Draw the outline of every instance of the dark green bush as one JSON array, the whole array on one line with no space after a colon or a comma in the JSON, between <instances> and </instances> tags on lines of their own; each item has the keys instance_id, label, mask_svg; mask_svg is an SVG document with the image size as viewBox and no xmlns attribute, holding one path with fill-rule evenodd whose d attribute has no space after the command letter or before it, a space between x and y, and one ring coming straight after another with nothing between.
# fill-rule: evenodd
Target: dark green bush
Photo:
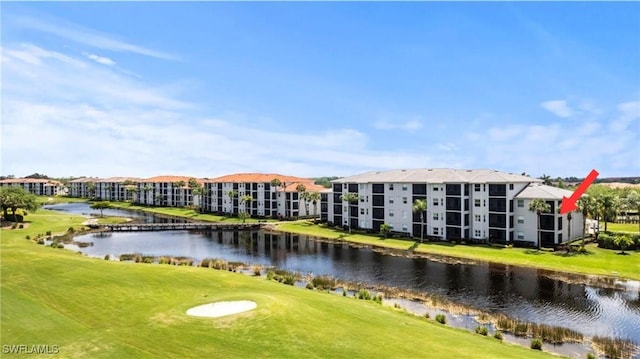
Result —
<instances>
[{"instance_id":1,"label":"dark green bush","mask_svg":"<svg viewBox=\"0 0 640 359\"><path fill-rule=\"evenodd\" d=\"M26 240L30 240L31 238L28 234L26 237Z\"/></svg>"},{"instance_id":2,"label":"dark green bush","mask_svg":"<svg viewBox=\"0 0 640 359\"><path fill-rule=\"evenodd\" d=\"M442 324L446 324L446 316L443 314L437 314L435 318L436 321Z\"/></svg>"},{"instance_id":3,"label":"dark green bush","mask_svg":"<svg viewBox=\"0 0 640 359\"><path fill-rule=\"evenodd\" d=\"M369 291L365 289L360 289L357 295L357 297L358 299L369 300L371 299L371 295Z\"/></svg>"},{"instance_id":4,"label":"dark green bush","mask_svg":"<svg viewBox=\"0 0 640 359\"><path fill-rule=\"evenodd\" d=\"M500 331L496 331L494 335L494 338L499 340L501 341L503 340L503 336L501 332Z\"/></svg>"},{"instance_id":5,"label":"dark green bush","mask_svg":"<svg viewBox=\"0 0 640 359\"><path fill-rule=\"evenodd\" d=\"M542 340L538 338L536 338L532 340L530 345L531 349L538 350L542 350Z\"/></svg>"},{"instance_id":6,"label":"dark green bush","mask_svg":"<svg viewBox=\"0 0 640 359\"><path fill-rule=\"evenodd\" d=\"M270 280L274 279L275 275L275 273L271 270L270 269L267 273L267 279Z\"/></svg>"},{"instance_id":7,"label":"dark green bush","mask_svg":"<svg viewBox=\"0 0 640 359\"><path fill-rule=\"evenodd\" d=\"M597 357L594 353L590 352L588 353L587 354L587 359L597 359Z\"/></svg>"},{"instance_id":8,"label":"dark green bush","mask_svg":"<svg viewBox=\"0 0 640 359\"><path fill-rule=\"evenodd\" d=\"M49 230L50 231L46 231L46 235L49 236L53 233Z\"/></svg>"},{"instance_id":9,"label":"dark green bush","mask_svg":"<svg viewBox=\"0 0 640 359\"><path fill-rule=\"evenodd\" d=\"M382 304L383 299L383 295L379 293L380 294L378 294L372 298L373 301L379 304Z\"/></svg>"},{"instance_id":10,"label":"dark green bush","mask_svg":"<svg viewBox=\"0 0 640 359\"><path fill-rule=\"evenodd\" d=\"M111 258L109 254L108 254L104 256L104 260L110 260L110 258Z\"/></svg>"},{"instance_id":11,"label":"dark green bush","mask_svg":"<svg viewBox=\"0 0 640 359\"><path fill-rule=\"evenodd\" d=\"M330 277L326 276L317 276L312 279L312 285L316 288L321 289L319 290L328 289L334 289L336 286L336 280Z\"/></svg>"},{"instance_id":12,"label":"dark green bush","mask_svg":"<svg viewBox=\"0 0 640 359\"><path fill-rule=\"evenodd\" d=\"M486 336L488 335L488 330L486 326L481 326L483 325L476 327L475 331L476 333L481 335Z\"/></svg>"},{"instance_id":13,"label":"dark green bush","mask_svg":"<svg viewBox=\"0 0 640 359\"><path fill-rule=\"evenodd\" d=\"M284 276L284 278L283 283L287 285L294 285L295 283L295 276L291 274L288 274Z\"/></svg>"},{"instance_id":14,"label":"dark green bush","mask_svg":"<svg viewBox=\"0 0 640 359\"><path fill-rule=\"evenodd\" d=\"M305 289L308 289L313 290L314 288L313 284L309 282L308 282L305 287L307 288Z\"/></svg>"},{"instance_id":15,"label":"dark green bush","mask_svg":"<svg viewBox=\"0 0 640 359\"><path fill-rule=\"evenodd\" d=\"M24 227L24 225L23 224L19 224L18 227L19 229L23 229Z\"/></svg>"},{"instance_id":16,"label":"dark green bush","mask_svg":"<svg viewBox=\"0 0 640 359\"><path fill-rule=\"evenodd\" d=\"M44 245L45 243L44 239L40 239L36 242L40 245Z\"/></svg>"},{"instance_id":17,"label":"dark green bush","mask_svg":"<svg viewBox=\"0 0 640 359\"><path fill-rule=\"evenodd\" d=\"M71 233L74 233L75 231L74 227L69 227L67 231L67 232Z\"/></svg>"}]
</instances>

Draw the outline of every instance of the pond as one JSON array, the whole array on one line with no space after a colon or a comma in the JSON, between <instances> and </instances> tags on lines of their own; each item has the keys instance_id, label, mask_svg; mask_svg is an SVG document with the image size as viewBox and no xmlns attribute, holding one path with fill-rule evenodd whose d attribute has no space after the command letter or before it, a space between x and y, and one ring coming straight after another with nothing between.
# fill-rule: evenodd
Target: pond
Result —
<instances>
[{"instance_id":1,"label":"pond","mask_svg":"<svg viewBox=\"0 0 640 359\"><path fill-rule=\"evenodd\" d=\"M457 303L523 320L570 328L589 336L604 336L628 339L640 344L640 283L636 281L617 281L615 288L602 288L564 280L554 272L483 262L472 264L450 264L423 258L408 258L380 253L367 248L358 248L347 244L321 241L309 236L261 231L249 232L218 232L169 231L165 232L133 232L78 236L76 241L93 242L92 246L79 249L88 255L103 257L107 254L118 256L123 253L141 253L147 255L190 256L198 261L205 258L219 258L251 264L271 266L305 274L329 275L343 280L396 287L439 295ZM76 204L69 204L68 211L74 205L74 211L82 208Z\"/></svg>"}]
</instances>

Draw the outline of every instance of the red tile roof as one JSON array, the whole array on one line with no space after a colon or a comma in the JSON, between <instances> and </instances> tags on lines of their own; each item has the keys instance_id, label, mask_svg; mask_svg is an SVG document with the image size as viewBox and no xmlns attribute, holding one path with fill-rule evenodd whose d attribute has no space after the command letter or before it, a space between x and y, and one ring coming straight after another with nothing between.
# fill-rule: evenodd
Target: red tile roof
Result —
<instances>
[{"instance_id":1,"label":"red tile roof","mask_svg":"<svg viewBox=\"0 0 640 359\"><path fill-rule=\"evenodd\" d=\"M49 179L44 179L24 178L15 178L11 179L8 179L0 180L0 183L14 184L33 183L43 183L51 185L62 185L62 183L58 181Z\"/></svg>"},{"instance_id":2,"label":"red tile roof","mask_svg":"<svg viewBox=\"0 0 640 359\"><path fill-rule=\"evenodd\" d=\"M221 183L270 183L273 179L278 178L283 184L295 182L296 183L313 183L312 179L298 177L292 176L287 176L279 174L250 173L240 173L238 174L233 174L219 177L207 180L207 182Z\"/></svg>"}]
</instances>

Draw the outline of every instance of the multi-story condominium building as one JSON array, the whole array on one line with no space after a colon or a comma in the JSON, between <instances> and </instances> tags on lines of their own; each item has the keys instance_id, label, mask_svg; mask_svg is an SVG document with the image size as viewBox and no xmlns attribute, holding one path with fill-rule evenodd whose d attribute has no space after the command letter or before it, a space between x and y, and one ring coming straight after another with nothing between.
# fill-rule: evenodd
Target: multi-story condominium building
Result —
<instances>
[{"instance_id":1,"label":"multi-story condominium building","mask_svg":"<svg viewBox=\"0 0 640 359\"><path fill-rule=\"evenodd\" d=\"M99 179L95 181L96 187L96 197L103 200L116 201L120 201L133 200L136 192L138 189L137 183L141 180L139 178L125 177L111 177L113 178Z\"/></svg>"},{"instance_id":2,"label":"multi-story condominium building","mask_svg":"<svg viewBox=\"0 0 640 359\"><path fill-rule=\"evenodd\" d=\"M148 205L175 207L198 206L201 200L200 196L194 195L191 187L189 187L189 181L194 177L178 176L157 176L138 181L135 198L135 202ZM195 180L202 186L205 182L199 178Z\"/></svg>"},{"instance_id":3,"label":"multi-story condominium building","mask_svg":"<svg viewBox=\"0 0 640 359\"><path fill-rule=\"evenodd\" d=\"M298 185L303 184L307 192L318 192L325 188L314 184L312 179L276 174L247 173L223 176L205 181L204 209L209 212L235 214L242 212L246 212L255 217L278 217L289 218L314 215L319 212L319 200L314 204L310 201L301 200ZM241 201L244 196L251 196L253 201L245 202ZM273 179L277 179L281 182L279 186L272 186Z\"/></svg>"},{"instance_id":4,"label":"multi-story condominium building","mask_svg":"<svg viewBox=\"0 0 640 359\"><path fill-rule=\"evenodd\" d=\"M332 181L332 191L323 192L321 196L321 219L335 225L347 226L379 232L381 224L390 224L394 232L420 238L421 227L425 238L444 239L464 239L474 241L537 243L537 215L527 208L532 199L541 198L551 205L551 213L541 215L542 244L547 246L565 242L582 236L582 213L572 212L571 229L567 225L567 215L558 215L558 209L563 196L569 197L572 192L541 184L539 180L526 176L490 170L430 169L411 169L369 172ZM413 203L419 199L427 201L427 210L419 214L413 211ZM342 196L347 193L357 193L357 200L349 204Z\"/></svg>"},{"instance_id":5,"label":"multi-story condominium building","mask_svg":"<svg viewBox=\"0 0 640 359\"><path fill-rule=\"evenodd\" d=\"M0 181L0 187L18 186L22 187L27 191L36 195L48 195L46 196L62 195L66 194L66 187L61 182L53 180L47 179L21 178L13 178L11 179L5 179Z\"/></svg>"},{"instance_id":6,"label":"multi-story condominium building","mask_svg":"<svg viewBox=\"0 0 640 359\"><path fill-rule=\"evenodd\" d=\"M97 196L97 183L100 179L98 178L86 177L82 177L69 181L69 195L72 197L88 198L92 198Z\"/></svg>"}]
</instances>

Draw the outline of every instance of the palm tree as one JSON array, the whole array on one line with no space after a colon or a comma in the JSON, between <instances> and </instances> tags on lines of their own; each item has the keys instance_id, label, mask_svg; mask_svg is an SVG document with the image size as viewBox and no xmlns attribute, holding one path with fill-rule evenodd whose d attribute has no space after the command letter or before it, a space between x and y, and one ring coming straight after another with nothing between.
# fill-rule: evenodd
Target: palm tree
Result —
<instances>
[{"instance_id":1,"label":"palm tree","mask_svg":"<svg viewBox=\"0 0 640 359\"><path fill-rule=\"evenodd\" d=\"M541 214L550 212L551 209L549 204L545 201L541 199L535 199L531 201L528 207L529 211L537 213L537 235L538 239L537 248L541 250L541 239L540 220Z\"/></svg>"},{"instance_id":2,"label":"palm tree","mask_svg":"<svg viewBox=\"0 0 640 359\"><path fill-rule=\"evenodd\" d=\"M109 200L113 200L113 192L114 186L112 184L108 184L105 188L105 190L107 193L107 197Z\"/></svg>"},{"instance_id":3,"label":"palm tree","mask_svg":"<svg viewBox=\"0 0 640 359\"><path fill-rule=\"evenodd\" d=\"M249 207L250 209L251 204L253 201L253 197L250 195L245 195L240 199L240 203L244 204L245 210L244 208L244 213L245 211L246 215L241 216L244 224L245 222L245 220L249 213L248 210Z\"/></svg>"},{"instance_id":4,"label":"palm tree","mask_svg":"<svg viewBox=\"0 0 640 359\"><path fill-rule=\"evenodd\" d=\"M90 198L95 198L96 183L94 182L89 182L86 187L87 191L87 196L88 194Z\"/></svg>"},{"instance_id":5,"label":"palm tree","mask_svg":"<svg viewBox=\"0 0 640 359\"><path fill-rule=\"evenodd\" d=\"M548 185L552 185L551 177L550 176L543 173L544 174L540 177L538 178L541 179L543 182L543 184Z\"/></svg>"},{"instance_id":6,"label":"palm tree","mask_svg":"<svg viewBox=\"0 0 640 359\"><path fill-rule=\"evenodd\" d=\"M231 204L231 209L229 212L229 214L232 214L233 212L233 206L234 198L237 198L238 196L238 192L234 190L231 190L227 192L228 197L229 196Z\"/></svg>"},{"instance_id":7,"label":"palm tree","mask_svg":"<svg viewBox=\"0 0 640 359\"><path fill-rule=\"evenodd\" d=\"M421 227L420 239L421 243L423 242L424 234L424 212L426 211L427 207L427 201L422 199L416 199L413 204L413 212L415 213L419 213L420 217Z\"/></svg>"},{"instance_id":8,"label":"palm tree","mask_svg":"<svg viewBox=\"0 0 640 359\"><path fill-rule=\"evenodd\" d=\"M605 223L605 233L607 230L607 222L613 220L616 215L620 205L620 201L618 196L611 192L607 192L599 195L596 199L599 203L602 216Z\"/></svg>"},{"instance_id":9,"label":"palm tree","mask_svg":"<svg viewBox=\"0 0 640 359\"><path fill-rule=\"evenodd\" d=\"M312 202L312 203L314 206L314 215L317 215L317 204L320 200L321 197L319 192L306 192L308 193L307 198L308 201Z\"/></svg>"},{"instance_id":10,"label":"palm tree","mask_svg":"<svg viewBox=\"0 0 640 359\"><path fill-rule=\"evenodd\" d=\"M192 189L192 193L194 197L197 196L199 200L197 205L198 212L202 213L203 211L204 194L206 192L204 187L200 185L199 185Z\"/></svg>"},{"instance_id":11,"label":"palm tree","mask_svg":"<svg viewBox=\"0 0 640 359\"><path fill-rule=\"evenodd\" d=\"M144 205L145 204L149 204L147 202L148 192L152 190L152 186L149 184L145 184L142 189L145 195Z\"/></svg>"},{"instance_id":12,"label":"palm tree","mask_svg":"<svg viewBox=\"0 0 640 359\"><path fill-rule=\"evenodd\" d=\"M625 254L624 250L628 247L632 245L633 245L634 242L628 234L622 234L617 236L614 240L614 244L620 247L621 251L621 254Z\"/></svg>"},{"instance_id":13,"label":"palm tree","mask_svg":"<svg viewBox=\"0 0 640 359\"><path fill-rule=\"evenodd\" d=\"M347 221L349 229L349 233L351 233L352 229L350 218L351 216L351 206L349 206L349 204L357 203L359 199L359 198L358 194L353 192L350 192L343 194L339 197L342 201L346 201L348 204L349 208L348 213L348 217Z\"/></svg>"},{"instance_id":14,"label":"palm tree","mask_svg":"<svg viewBox=\"0 0 640 359\"><path fill-rule=\"evenodd\" d=\"M276 197L276 204L278 201L278 188L282 186L282 183L280 179L278 178L273 178L270 183L273 188L274 186ZM272 215L273 218L277 217ZM278 211L278 209L275 210Z\"/></svg>"},{"instance_id":15,"label":"palm tree","mask_svg":"<svg viewBox=\"0 0 640 359\"><path fill-rule=\"evenodd\" d=\"M174 205L177 206L180 196L177 194L179 194L179 190L185 186L186 185L185 181L181 180L180 180L173 183L174 197Z\"/></svg>"},{"instance_id":16,"label":"palm tree","mask_svg":"<svg viewBox=\"0 0 640 359\"><path fill-rule=\"evenodd\" d=\"M585 245L585 238L588 231L586 227L586 222L588 214L593 214L593 198L589 196L582 196L578 201L578 207L581 212L583 216L583 221L582 226L583 230L582 245L583 249Z\"/></svg>"},{"instance_id":17,"label":"palm tree","mask_svg":"<svg viewBox=\"0 0 640 359\"><path fill-rule=\"evenodd\" d=\"M625 200L628 208L630 209L634 209L636 210L639 217L640 217L640 198L640 192L636 191L637 190L633 190L631 191L630 191ZM639 219L638 223L639 227L639 233L640 231L640 218Z\"/></svg>"},{"instance_id":18,"label":"palm tree","mask_svg":"<svg viewBox=\"0 0 640 359\"><path fill-rule=\"evenodd\" d=\"M308 214L308 192L306 192L306 186L301 183L296 186L296 191L298 192L299 196L299 200L300 200L304 201L305 209L305 214L309 215Z\"/></svg>"}]
</instances>

